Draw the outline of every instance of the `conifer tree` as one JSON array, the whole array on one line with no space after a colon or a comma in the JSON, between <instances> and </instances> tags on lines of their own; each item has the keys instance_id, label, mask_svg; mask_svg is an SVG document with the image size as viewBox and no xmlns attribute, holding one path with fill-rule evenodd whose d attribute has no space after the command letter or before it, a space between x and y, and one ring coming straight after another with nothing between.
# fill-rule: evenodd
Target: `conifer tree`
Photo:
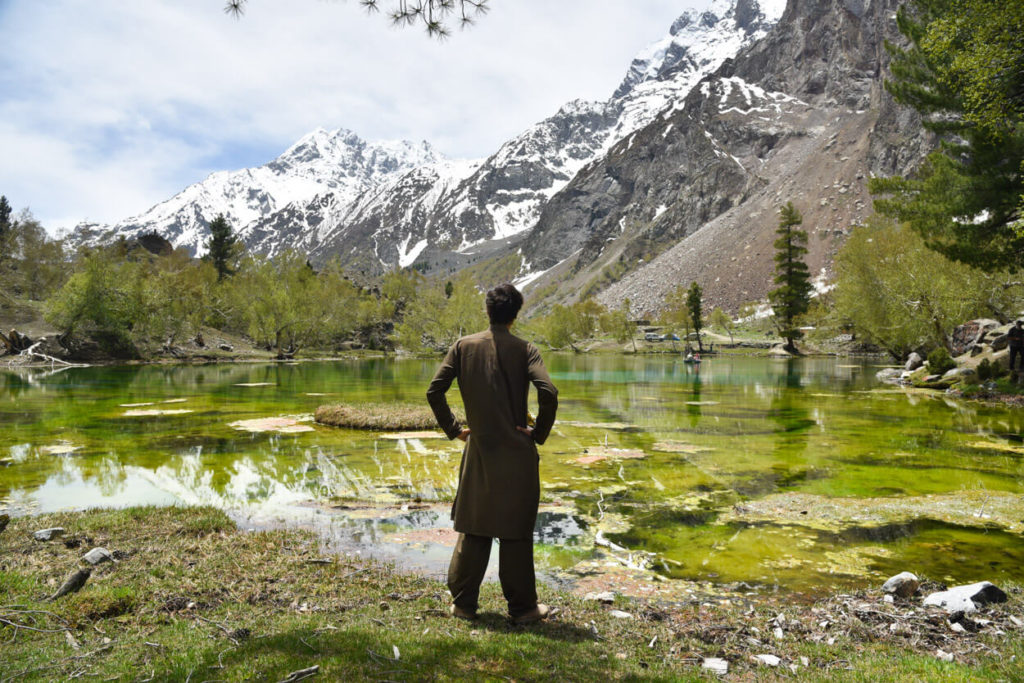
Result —
<instances>
[{"instance_id":1,"label":"conifer tree","mask_svg":"<svg viewBox=\"0 0 1024 683\"><path fill-rule=\"evenodd\" d=\"M702 342L700 334L703 326L702 313L702 289L695 281L690 284L687 294L687 306L693 327L697 337L699 351L703 352Z\"/></svg>"},{"instance_id":2,"label":"conifer tree","mask_svg":"<svg viewBox=\"0 0 1024 683\"><path fill-rule=\"evenodd\" d=\"M488 0L393 0L387 13L393 24L397 26L410 26L421 24L429 36L440 39L448 37L451 32L448 22L454 18L463 29L472 25L478 16L485 14L489 9ZM226 0L224 10L228 14L239 18L244 14L248 0ZM380 0L359 0L361 5L370 13L381 11Z\"/></svg>"},{"instance_id":3,"label":"conifer tree","mask_svg":"<svg viewBox=\"0 0 1024 683\"><path fill-rule=\"evenodd\" d=\"M788 201L779 211L779 226L776 231L778 238L774 243L776 251L774 259L776 265L774 281L778 287L770 292L768 296L774 310L775 320L780 336L786 339L786 349L792 352L796 351L795 340L803 336L797 325L798 317L809 309L811 289L809 269L803 259L807 251L807 233L797 227L803 223L801 213Z\"/></svg>"},{"instance_id":4,"label":"conifer tree","mask_svg":"<svg viewBox=\"0 0 1024 683\"><path fill-rule=\"evenodd\" d=\"M12 211L10 204L5 196L0 195L0 243L2 243L6 237L11 232L12 224L10 218Z\"/></svg>"},{"instance_id":5,"label":"conifer tree","mask_svg":"<svg viewBox=\"0 0 1024 683\"><path fill-rule=\"evenodd\" d=\"M899 103L912 107L922 116L923 125L940 136L942 144L911 177L876 178L868 185L873 193L887 195L874 204L879 213L908 224L924 238L929 247L954 260L989 270L1024 268L1024 96L1024 0L912 0L898 10L898 28L908 40L907 47L886 46L893 55L891 66L893 78L884 85Z\"/></svg>"},{"instance_id":6,"label":"conifer tree","mask_svg":"<svg viewBox=\"0 0 1024 683\"><path fill-rule=\"evenodd\" d=\"M230 261L235 252L237 239L230 225L223 214L219 214L210 224L211 237L207 242L208 258L214 266L218 275L218 282L234 272L230 266Z\"/></svg>"},{"instance_id":7,"label":"conifer tree","mask_svg":"<svg viewBox=\"0 0 1024 683\"><path fill-rule=\"evenodd\" d=\"M11 219L12 210L5 196L0 196L0 280L8 280L10 276L9 270L14 266L7 261L12 261L11 251L13 251L14 233L14 223ZM0 285L0 292L4 291L4 287Z\"/></svg>"}]
</instances>

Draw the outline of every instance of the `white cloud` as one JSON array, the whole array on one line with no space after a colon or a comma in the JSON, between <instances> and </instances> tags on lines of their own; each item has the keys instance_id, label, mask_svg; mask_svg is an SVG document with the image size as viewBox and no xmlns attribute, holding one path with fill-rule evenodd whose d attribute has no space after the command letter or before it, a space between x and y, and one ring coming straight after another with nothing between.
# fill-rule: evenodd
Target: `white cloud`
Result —
<instances>
[{"instance_id":1,"label":"white cloud","mask_svg":"<svg viewBox=\"0 0 1024 683\"><path fill-rule=\"evenodd\" d=\"M492 0L492 10L474 27L438 44L415 29L393 30L384 16L366 16L356 2L249 0L247 14L238 22L221 13L221 0L10 0L0 5L0 33L6 37L0 63L0 187L16 208L29 206L46 225L65 227L84 219L111 221L141 212L215 170L262 164L316 126L349 128L366 139L426 139L450 156L484 157L509 138L574 98L605 99L614 89L635 53L665 33L675 15L707 0Z\"/></svg>"}]
</instances>

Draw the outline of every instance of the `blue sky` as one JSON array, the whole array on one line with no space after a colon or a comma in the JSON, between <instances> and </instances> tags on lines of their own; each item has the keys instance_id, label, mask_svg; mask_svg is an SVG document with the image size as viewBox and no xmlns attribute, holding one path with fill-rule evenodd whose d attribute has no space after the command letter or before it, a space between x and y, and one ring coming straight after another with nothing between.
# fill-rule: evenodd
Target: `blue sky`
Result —
<instances>
[{"instance_id":1,"label":"blue sky","mask_svg":"<svg viewBox=\"0 0 1024 683\"><path fill-rule=\"evenodd\" d=\"M315 127L348 128L368 140L395 139L426 140L451 157L480 157L573 98L606 99L614 89L637 51L665 34L674 18L690 7L708 5L708 0L491 0L492 10L474 27L439 44L416 29L395 30L383 16L367 16L355 0L251 0L241 21L225 16L220 0L0 0L0 189L16 210L28 207L49 229L68 228L83 220L111 222L142 212L214 171L259 165L272 159Z\"/></svg>"}]
</instances>

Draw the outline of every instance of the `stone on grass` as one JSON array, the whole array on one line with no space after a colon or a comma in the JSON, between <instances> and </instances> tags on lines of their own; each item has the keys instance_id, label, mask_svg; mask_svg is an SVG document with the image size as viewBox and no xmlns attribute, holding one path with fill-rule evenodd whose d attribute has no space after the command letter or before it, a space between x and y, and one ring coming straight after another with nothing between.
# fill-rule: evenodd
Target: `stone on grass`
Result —
<instances>
[{"instance_id":1,"label":"stone on grass","mask_svg":"<svg viewBox=\"0 0 1024 683\"><path fill-rule=\"evenodd\" d=\"M702 662L702 668L719 675L726 675L728 672L728 663L726 660L718 658L705 658Z\"/></svg>"},{"instance_id":2,"label":"stone on grass","mask_svg":"<svg viewBox=\"0 0 1024 683\"><path fill-rule=\"evenodd\" d=\"M110 561L114 560L113 556L109 551L102 547L96 547L91 550L82 557L82 560L94 566Z\"/></svg>"},{"instance_id":3,"label":"stone on grass","mask_svg":"<svg viewBox=\"0 0 1024 683\"><path fill-rule=\"evenodd\" d=\"M67 594L79 591L85 585L91 574L91 569L85 568L71 573L54 595L50 597L50 600L55 600Z\"/></svg>"},{"instance_id":4,"label":"stone on grass","mask_svg":"<svg viewBox=\"0 0 1024 683\"><path fill-rule=\"evenodd\" d=\"M619 610L609 610L609 615L615 618L620 619L633 619L633 615L627 612Z\"/></svg>"},{"instance_id":5,"label":"stone on grass","mask_svg":"<svg viewBox=\"0 0 1024 683\"><path fill-rule=\"evenodd\" d=\"M752 655L751 660L761 665L776 667L781 663L781 659L777 656L769 654L759 654L757 655Z\"/></svg>"},{"instance_id":6,"label":"stone on grass","mask_svg":"<svg viewBox=\"0 0 1024 683\"><path fill-rule=\"evenodd\" d=\"M64 528L57 527L55 528L49 528L35 531L32 536L38 541L50 541L61 537L65 532Z\"/></svg>"},{"instance_id":7,"label":"stone on grass","mask_svg":"<svg viewBox=\"0 0 1024 683\"><path fill-rule=\"evenodd\" d=\"M1007 594L990 582L984 581L973 584L954 587L946 591L934 593L926 597L923 604L927 606L936 606L941 607L949 613L962 612L967 613L975 611L980 607L990 603L998 603L1007 601Z\"/></svg>"},{"instance_id":8,"label":"stone on grass","mask_svg":"<svg viewBox=\"0 0 1024 683\"><path fill-rule=\"evenodd\" d=\"M911 352L906 361L904 368L908 371L912 371L922 366L925 360L916 352Z\"/></svg>"},{"instance_id":9,"label":"stone on grass","mask_svg":"<svg viewBox=\"0 0 1024 683\"><path fill-rule=\"evenodd\" d=\"M947 662L954 662L954 657L952 653L948 653L941 649L938 649L935 654L936 657L941 660Z\"/></svg>"},{"instance_id":10,"label":"stone on grass","mask_svg":"<svg viewBox=\"0 0 1024 683\"><path fill-rule=\"evenodd\" d=\"M610 604L614 602L615 597L615 593L610 591L603 592L595 592L589 593L584 596L584 600L591 600L606 604Z\"/></svg>"},{"instance_id":11,"label":"stone on grass","mask_svg":"<svg viewBox=\"0 0 1024 683\"><path fill-rule=\"evenodd\" d=\"M890 578L883 584L882 588L883 592L896 595L901 598L908 598L916 592L920 585L918 577L912 573L905 571Z\"/></svg>"},{"instance_id":12,"label":"stone on grass","mask_svg":"<svg viewBox=\"0 0 1024 683\"><path fill-rule=\"evenodd\" d=\"M943 379L947 380L952 379L963 378L968 380L973 379L978 375L974 369L965 367L959 367L957 368L952 368L943 375Z\"/></svg>"}]
</instances>

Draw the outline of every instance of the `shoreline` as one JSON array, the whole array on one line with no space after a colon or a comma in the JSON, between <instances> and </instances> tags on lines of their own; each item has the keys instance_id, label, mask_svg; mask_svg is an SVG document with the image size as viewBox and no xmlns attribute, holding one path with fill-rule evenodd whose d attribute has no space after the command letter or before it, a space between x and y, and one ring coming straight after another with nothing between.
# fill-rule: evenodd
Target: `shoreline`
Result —
<instances>
[{"instance_id":1,"label":"shoreline","mask_svg":"<svg viewBox=\"0 0 1024 683\"><path fill-rule=\"evenodd\" d=\"M1008 585L1009 602L988 606L965 618L921 606L919 597L886 602L877 586L816 600L778 594L736 596L682 605L621 597L589 600L540 584L540 599L560 609L550 621L526 627L514 627L503 617L500 590L494 583L484 584L480 620L466 623L447 616L448 593L440 581L402 571L389 564L328 554L314 534L301 530L241 531L231 519L215 509L178 507L88 511L16 518L0 536L0 619L5 654L0 679L39 680L100 673L105 679L280 680L292 672L317 666L324 680L453 678L709 680L709 664L726 663L728 679L792 677L803 680L1013 679L1024 649L1024 590ZM92 546L104 546L118 560L96 566L82 590L53 601L45 601ZM45 526L65 527L62 538L47 542L32 540L31 532Z\"/></svg>"}]
</instances>

